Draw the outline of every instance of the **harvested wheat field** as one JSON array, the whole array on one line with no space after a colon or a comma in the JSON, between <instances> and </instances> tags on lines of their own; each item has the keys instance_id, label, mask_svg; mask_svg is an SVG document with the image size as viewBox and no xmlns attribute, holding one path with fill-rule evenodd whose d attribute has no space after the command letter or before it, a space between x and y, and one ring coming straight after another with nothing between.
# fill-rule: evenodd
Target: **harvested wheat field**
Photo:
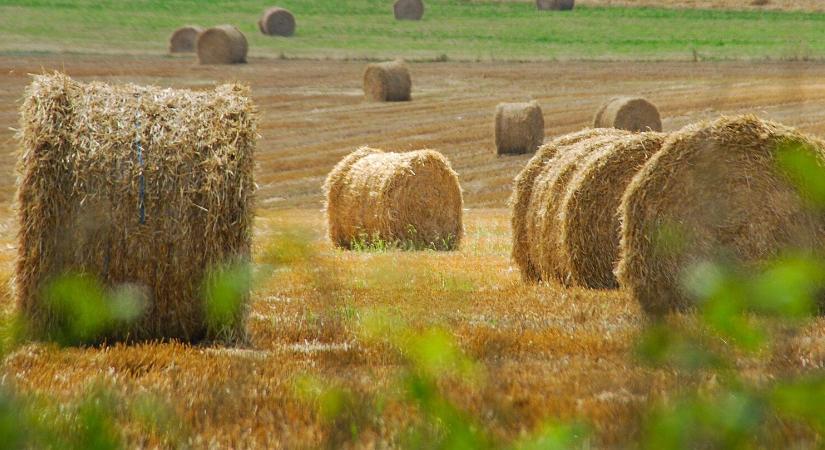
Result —
<instances>
[{"instance_id":1,"label":"harvested wheat field","mask_svg":"<svg viewBox=\"0 0 825 450\"><path fill-rule=\"evenodd\" d=\"M523 282L512 258L508 203L515 177L532 155L496 158L489 114L498 103L534 97L544 111L546 139L585 128L604 99L630 92L657 99L666 133L702 119L751 112L816 135L825 135L825 66L815 63L638 63L408 63L415 74L412 103L365 102L362 87L363 61L349 62L256 59L239 66L203 66L190 59L111 56L18 56L0 58L0 311L10 314L14 295L5 288L13 272L17 227L10 205L15 191L15 140L20 102L31 73L60 68L75 80L132 83L205 90L230 81L249 85L259 113L255 176L258 187L253 249L256 272L247 324L248 342L234 346L157 343L64 349L52 344L30 343L12 348L0 366L0 383L57 411L82 411L89 393L106 392L106 401L119 402L115 413L103 415L117 425L117 435L128 447L259 448L408 448L441 436L432 424L450 417L458 430L485 430L472 448L501 447L531 436L549 424L584 422L588 430L580 445L591 448L630 447L647 433L644 422L650 407L661 400L674 401L694 388L713 393L722 379L708 373L644 364L636 356L636 344L648 320L639 304L623 290L602 291ZM343 251L333 249L326 236L322 184L329 171L345 156L363 145L400 151L428 148L444 153L459 176L464 198L464 234L457 252ZM773 347L733 354L730 361L743 378L759 386L779 377L825 369L825 321L813 318ZM814 447L820 440L807 428L766 415L766 440L779 446L792 441ZM699 328L695 315L679 313L667 318L669 325ZM452 357L432 359L433 347ZM155 413L148 421L144 414L148 404Z\"/></svg>"}]
</instances>

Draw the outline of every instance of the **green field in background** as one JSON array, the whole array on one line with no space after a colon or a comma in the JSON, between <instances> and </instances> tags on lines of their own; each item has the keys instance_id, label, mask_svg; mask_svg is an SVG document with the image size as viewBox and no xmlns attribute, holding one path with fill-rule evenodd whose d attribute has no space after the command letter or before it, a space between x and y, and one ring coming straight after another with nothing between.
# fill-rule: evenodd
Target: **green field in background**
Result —
<instances>
[{"instance_id":1,"label":"green field in background","mask_svg":"<svg viewBox=\"0 0 825 450\"><path fill-rule=\"evenodd\" d=\"M256 23L261 12L273 2L255 0L0 0L0 52L7 54L49 52L165 54L169 32L184 24L212 25L230 23L239 27L250 39L250 56L330 58L381 58L401 56L412 59L436 59L443 55L452 60L537 60L570 59L673 60L693 59L695 55L704 59L804 59L825 57L825 14L819 13L580 7L571 12L537 11L532 3L453 0L428 0L424 20L419 22L395 21L392 14L392 0L278 0L275 4L289 9L297 16L297 34L290 38L274 38L260 35Z\"/></svg>"}]
</instances>

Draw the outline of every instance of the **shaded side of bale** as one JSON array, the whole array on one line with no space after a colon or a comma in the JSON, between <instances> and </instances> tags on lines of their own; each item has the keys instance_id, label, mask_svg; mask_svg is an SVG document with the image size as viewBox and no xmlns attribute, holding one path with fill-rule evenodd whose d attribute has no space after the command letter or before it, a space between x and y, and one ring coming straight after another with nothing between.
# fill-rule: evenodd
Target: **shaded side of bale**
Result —
<instances>
[{"instance_id":1,"label":"shaded side of bale","mask_svg":"<svg viewBox=\"0 0 825 450\"><path fill-rule=\"evenodd\" d=\"M625 189L633 177L641 168L660 148L665 138L664 134L650 132L617 137L584 159L579 168L571 177L559 206L558 224L560 228L561 254L559 261L563 281L570 285L599 289L618 288L618 283L614 274L614 268L618 258L620 234L620 224L618 211Z\"/></svg>"},{"instance_id":2,"label":"shaded side of bale","mask_svg":"<svg viewBox=\"0 0 825 450\"><path fill-rule=\"evenodd\" d=\"M601 106L594 118L594 127L599 128L616 128L634 132L653 131L662 132L662 126L660 114L656 106L651 103L646 99L638 97L616 97Z\"/></svg>"},{"instance_id":3,"label":"shaded side of bale","mask_svg":"<svg viewBox=\"0 0 825 450\"><path fill-rule=\"evenodd\" d=\"M552 160L559 154L567 152L570 147L584 141L602 136L614 134L611 130L599 129L587 129L559 137L540 147L515 179L513 192L509 202L511 209L511 226L513 238L512 258L518 267L524 280L538 281L540 277L536 263L532 260L530 250L531 236L527 228L528 214L531 203L536 178L546 166Z\"/></svg>"},{"instance_id":4,"label":"shaded side of bale","mask_svg":"<svg viewBox=\"0 0 825 450\"><path fill-rule=\"evenodd\" d=\"M369 148L362 148L342 159L328 176L324 185L329 237L334 245L344 248L352 248L360 244L380 242L398 245L404 248L430 248L440 250L457 249L463 236L463 199L457 176L444 156L432 150L422 150L405 153L389 153Z\"/></svg>"},{"instance_id":5,"label":"shaded side of bale","mask_svg":"<svg viewBox=\"0 0 825 450\"><path fill-rule=\"evenodd\" d=\"M422 0L396 0L393 7L396 20L421 20L424 13L424 4Z\"/></svg>"},{"instance_id":6,"label":"shaded side of bale","mask_svg":"<svg viewBox=\"0 0 825 450\"><path fill-rule=\"evenodd\" d=\"M622 200L620 259L617 269L617 277L621 286L629 290L647 312L654 314L693 307L693 300L683 285L685 275L700 264L722 260L746 268L754 268L787 250L818 253L823 250L825 221L821 214L813 211L778 166L777 156L783 149L800 146L809 149L825 167L825 147L822 142L781 125L763 121L753 116L741 116L692 125L670 136L661 149L631 181Z\"/></svg>"},{"instance_id":7,"label":"shaded side of bale","mask_svg":"<svg viewBox=\"0 0 825 450\"><path fill-rule=\"evenodd\" d=\"M174 31L169 40L169 53L190 53L196 50L197 37L203 30L202 28L195 26L184 26Z\"/></svg>"},{"instance_id":8,"label":"shaded side of bale","mask_svg":"<svg viewBox=\"0 0 825 450\"><path fill-rule=\"evenodd\" d=\"M231 25L220 25L206 30L199 34L197 40L197 53L200 64L230 64L245 63L248 49L248 44L246 38L241 31Z\"/></svg>"},{"instance_id":9,"label":"shaded side of bale","mask_svg":"<svg viewBox=\"0 0 825 450\"><path fill-rule=\"evenodd\" d=\"M15 279L18 308L36 337L57 338L72 312L56 306L49 295L49 286L66 276L81 275L98 279L107 292L120 292L125 288L137 295L141 308L136 320L101 329L98 335L86 337L93 342L115 339L179 339L189 341L218 338L231 340L242 338L248 293L238 291L240 307L219 326L206 318L204 288L223 265L249 261L252 217L255 115L247 88L227 84L207 93L130 85L114 86L101 83L80 84L61 74L35 76L21 108L19 176L17 199L19 230ZM141 160L137 155L139 140Z\"/></svg>"},{"instance_id":10,"label":"shaded side of bale","mask_svg":"<svg viewBox=\"0 0 825 450\"><path fill-rule=\"evenodd\" d=\"M258 22L259 28L262 33L266 35L274 35L288 37L294 34L296 26L294 15L289 11L285 9L276 7L265 10Z\"/></svg>"},{"instance_id":11,"label":"shaded side of bale","mask_svg":"<svg viewBox=\"0 0 825 450\"><path fill-rule=\"evenodd\" d=\"M366 67L363 78L363 85L365 96L367 100L380 102L387 101L409 101L411 98L411 87L412 85L410 73L406 65L403 61L398 60L396 61L370 64Z\"/></svg>"},{"instance_id":12,"label":"shaded side of bale","mask_svg":"<svg viewBox=\"0 0 825 450\"><path fill-rule=\"evenodd\" d=\"M571 10L574 8L575 0L536 0L536 5L538 10Z\"/></svg>"},{"instance_id":13,"label":"shaded side of bale","mask_svg":"<svg viewBox=\"0 0 825 450\"><path fill-rule=\"evenodd\" d=\"M536 101L526 103L504 103L497 105L495 117L495 137L497 154L518 154L535 152L542 144L544 140L544 120L541 108Z\"/></svg>"}]
</instances>

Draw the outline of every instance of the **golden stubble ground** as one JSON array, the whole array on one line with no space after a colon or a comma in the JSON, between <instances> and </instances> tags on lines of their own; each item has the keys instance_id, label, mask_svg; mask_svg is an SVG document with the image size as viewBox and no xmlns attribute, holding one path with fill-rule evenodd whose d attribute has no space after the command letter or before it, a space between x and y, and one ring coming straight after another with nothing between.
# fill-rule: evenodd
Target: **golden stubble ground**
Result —
<instances>
[{"instance_id":1,"label":"golden stubble ground","mask_svg":"<svg viewBox=\"0 0 825 450\"><path fill-rule=\"evenodd\" d=\"M284 237L308 239L310 252L305 261L281 267L258 284L253 295L248 325L250 340L247 346L233 348L162 343L62 349L47 344L28 344L14 350L0 367L0 379L21 391L69 404L100 385L125 399L150 398L167 413L184 440L197 447L214 446L268 448L318 447L332 430L316 412L317 405L300 397L294 383L308 374L371 399L398 391L397 378L403 368L397 352L384 344L363 338L358 326L364 315L377 311L404 319L412 329L442 328L449 331L469 357L479 363L480 375L469 379L444 379L441 386L446 396L475 417L499 439L510 440L551 421L582 420L592 425L594 446L622 446L639 437L641 416L652 402L669 399L694 386L712 386L715 380L642 365L633 355L634 346L645 321L637 305L623 293L523 285L507 256L509 245L508 218L504 210L472 210L467 212L467 238L462 251L361 253L334 250L324 240L322 215L310 210L264 212L256 223L256 260L261 261L271 245L284 245ZM825 358L823 322L816 322L776 357L765 361L743 357L735 363L750 379L767 381L776 375L822 368ZM378 417L362 430L355 443L360 447L393 445L415 416L408 402L389 400ZM164 442L160 435L146 434L127 415L119 419L130 444L154 446ZM674 322L690 321L690 317L673 317Z\"/></svg>"},{"instance_id":2,"label":"golden stubble ground","mask_svg":"<svg viewBox=\"0 0 825 450\"><path fill-rule=\"evenodd\" d=\"M13 272L15 222L10 204L14 189L16 106L31 72L64 68L72 77L198 88L233 79L250 84L262 115L256 173L260 188L255 237L256 259L261 261L268 247L290 233L308 237L313 256L309 262L277 270L255 287L248 324L249 345L239 348L189 346L173 343L66 349L34 343L16 349L0 366L0 379L23 392L68 403L97 385L102 385L127 399L150 398L169 410L181 434L194 447L300 448L320 446L329 431L313 407L297 395L294 381L307 373L369 396L394 391L401 364L396 351L361 337L357 330L361 315L377 309L403 318L414 328L439 327L451 331L461 348L481 365L483 376L469 380L444 380L443 392L503 439L519 436L550 420L582 419L593 425L595 446L620 446L638 438L641 415L651 401L671 398L689 387L714 382L640 365L632 355L635 341L646 321L636 304L623 293L524 285L510 259L509 216L504 206L514 177L528 157L496 158L492 136L494 107L498 102L537 99L543 106L548 137L583 128L601 102L616 94L642 94L654 101L663 110L665 130L723 113L753 112L816 133L825 132L825 67L812 63L412 63L414 102L399 104L364 103L360 89L361 62L254 60L240 67L197 67L186 58L0 57L0 282L5 282ZM352 253L333 250L325 240L320 188L324 176L343 155L365 144L392 150L432 148L445 152L459 173L466 198L466 240L459 252ZM767 363L743 357L736 364L754 380L768 380L779 373L821 369L825 363L825 323L817 321ZM358 437L358 446L369 447L395 442L413 416L404 402L390 402L378 419ZM132 446L155 446L164 441L123 418L124 432ZM11 295L0 292L3 311L12 309Z\"/></svg>"}]
</instances>

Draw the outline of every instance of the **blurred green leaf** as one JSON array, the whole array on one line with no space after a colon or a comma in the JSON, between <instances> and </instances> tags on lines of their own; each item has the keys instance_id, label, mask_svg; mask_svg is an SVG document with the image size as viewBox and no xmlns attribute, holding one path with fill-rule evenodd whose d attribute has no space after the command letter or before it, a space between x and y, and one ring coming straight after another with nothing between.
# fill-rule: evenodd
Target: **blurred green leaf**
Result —
<instances>
[{"instance_id":1,"label":"blurred green leaf","mask_svg":"<svg viewBox=\"0 0 825 450\"><path fill-rule=\"evenodd\" d=\"M0 447L11 449L25 448L24 443L28 441L29 436L28 432L30 427L26 422L24 410L24 406L4 388L0 385Z\"/></svg>"},{"instance_id":2,"label":"blurred green leaf","mask_svg":"<svg viewBox=\"0 0 825 450\"><path fill-rule=\"evenodd\" d=\"M815 150L798 142L789 142L782 145L777 151L777 160L779 165L789 176L803 196L819 207L825 206L825 168Z\"/></svg>"},{"instance_id":3,"label":"blurred green leaf","mask_svg":"<svg viewBox=\"0 0 825 450\"><path fill-rule=\"evenodd\" d=\"M83 275L66 275L55 280L45 289L45 299L53 311L57 322L54 336L59 344L67 345L92 341L111 327L114 321L113 314L107 301L103 287L94 277Z\"/></svg>"},{"instance_id":4,"label":"blurred green leaf","mask_svg":"<svg viewBox=\"0 0 825 450\"><path fill-rule=\"evenodd\" d=\"M456 374L466 377L474 376L475 365L465 357L451 336L444 330L433 328L426 330L421 334L415 333L410 334L403 349L410 357L415 367L434 377L449 374Z\"/></svg>"},{"instance_id":5,"label":"blurred green leaf","mask_svg":"<svg viewBox=\"0 0 825 450\"><path fill-rule=\"evenodd\" d=\"M252 282L252 273L249 264L241 263L236 263L215 270L208 280L205 292L205 309L208 327L216 335L228 333L237 326L244 313L245 299L249 294Z\"/></svg>"},{"instance_id":6,"label":"blurred green leaf","mask_svg":"<svg viewBox=\"0 0 825 450\"><path fill-rule=\"evenodd\" d=\"M101 390L94 392L81 402L77 412L78 429L74 439L75 449L96 450L106 450L123 448L118 428L112 417L118 402L105 391Z\"/></svg>"},{"instance_id":7,"label":"blurred green leaf","mask_svg":"<svg viewBox=\"0 0 825 450\"><path fill-rule=\"evenodd\" d=\"M658 323L650 326L646 329L638 341L635 350L637 356L644 362L655 365L667 365L686 370L693 371L710 368L720 368L724 366L723 359L711 351L701 340L680 329L664 323Z\"/></svg>"},{"instance_id":8,"label":"blurred green leaf","mask_svg":"<svg viewBox=\"0 0 825 450\"><path fill-rule=\"evenodd\" d=\"M807 257L798 256L779 259L764 271L756 276L751 285L751 299L750 306L761 313L776 316L790 318L800 318L809 317L815 312L816 298L822 295L825 284L825 265L820 261Z\"/></svg>"},{"instance_id":9,"label":"blurred green leaf","mask_svg":"<svg viewBox=\"0 0 825 450\"><path fill-rule=\"evenodd\" d=\"M732 391L723 391L708 399L697 397L691 397L681 400L671 407L657 408L648 419L643 448L652 449L691 449L698 448L721 449L752 449L759 440L759 432L764 427L765 411L764 405L758 398L742 392Z\"/></svg>"},{"instance_id":10,"label":"blurred green leaf","mask_svg":"<svg viewBox=\"0 0 825 450\"><path fill-rule=\"evenodd\" d=\"M580 424L547 424L534 436L522 440L514 446L514 450L564 450L584 447L585 441L588 434L587 428Z\"/></svg>"},{"instance_id":11,"label":"blurred green leaf","mask_svg":"<svg viewBox=\"0 0 825 450\"><path fill-rule=\"evenodd\" d=\"M780 414L789 418L802 420L817 429L818 433L825 433L825 377L819 374L802 380L792 381L781 383L775 387L769 395L771 403Z\"/></svg>"},{"instance_id":12,"label":"blurred green leaf","mask_svg":"<svg viewBox=\"0 0 825 450\"><path fill-rule=\"evenodd\" d=\"M484 433L483 428L476 424L472 417L456 408L448 399L441 394L434 380L415 372L407 374L404 382L408 395L424 414L425 420L423 428L413 432L413 438L421 444L423 436L429 436L424 443L428 448L439 449L464 449L469 450L491 448L490 438Z\"/></svg>"}]
</instances>

